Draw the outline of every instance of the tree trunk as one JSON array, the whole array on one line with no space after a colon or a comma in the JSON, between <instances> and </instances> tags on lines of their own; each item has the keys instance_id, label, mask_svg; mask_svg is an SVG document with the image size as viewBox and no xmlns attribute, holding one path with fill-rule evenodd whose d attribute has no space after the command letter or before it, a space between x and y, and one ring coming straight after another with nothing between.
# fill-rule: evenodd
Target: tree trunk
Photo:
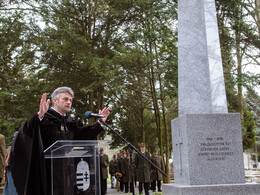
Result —
<instances>
[{"instance_id":1,"label":"tree trunk","mask_svg":"<svg viewBox=\"0 0 260 195\"><path fill-rule=\"evenodd\" d=\"M155 115L157 127L158 140L159 142L160 153L163 154L163 150L162 135L162 121L159 106L158 102L156 89L155 84L155 80L156 80L154 72L153 61L152 57L150 57L150 78L151 89L153 100ZM149 39L149 52L150 56L153 54L152 47L152 41L150 36ZM149 32L151 31L149 22L148 25Z\"/></svg>"},{"instance_id":2,"label":"tree trunk","mask_svg":"<svg viewBox=\"0 0 260 195\"><path fill-rule=\"evenodd\" d=\"M242 124L244 120L243 113L243 102L242 85L242 54L240 44L240 22L241 18L239 12L237 11L236 27L237 27L235 31L236 50L237 64L237 80L238 96L238 100L240 107L240 116L241 122Z\"/></svg>"},{"instance_id":3,"label":"tree trunk","mask_svg":"<svg viewBox=\"0 0 260 195\"><path fill-rule=\"evenodd\" d=\"M99 86L97 96L97 113L98 111L103 109L104 102L103 98L104 86Z\"/></svg>"},{"instance_id":4,"label":"tree trunk","mask_svg":"<svg viewBox=\"0 0 260 195\"><path fill-rule=\"evenodd\" d=\"M161 74L159 74L158 79L159 79L160 91L160 95L162 104L163 118L165 133L166 147L165 145L166 153L165 168L167 177L165 178L164 176L164 183L170 183L169 170L169 152L170 154L169 147L169 137L168 124L166 116L165 108L165 104L164 99L165 99L163 89L161 77ZM155 52L157 67L159 70L159 61L157 51L157 47L155 43ZM160 154L163 158L164 156L163 150L160 150ZM161 134L160 136L162 136ZM164 161L164 158L163 159Z\"/></svg>"}]
</instances>

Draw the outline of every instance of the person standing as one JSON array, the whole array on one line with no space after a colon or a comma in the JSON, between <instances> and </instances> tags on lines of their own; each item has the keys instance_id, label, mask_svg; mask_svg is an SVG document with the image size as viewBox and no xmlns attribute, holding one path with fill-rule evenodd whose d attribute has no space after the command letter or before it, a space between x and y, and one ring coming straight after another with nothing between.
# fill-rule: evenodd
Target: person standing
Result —
<instances>
[{"instance_id":1,"label":"person standing","mask_svg":"<svg viewBox=\"0 0 260 195\"><path fill-rule=\"evenodd\" d=\"M130 158L130 154L127 150L127 158L129 162L129 176L130 188L130 192L133 192L134 184L134 179L135 175L134 171L135 167L134 169L135 166L132 158Z\"/></svg>"},{"instance_id":2,"label":"person standing","mask_svg":"<svg viewBox=\"0 0 260 195\"><path fill-rule=\"evenodd\" d=\"M115 175L117 170L117 162L116 155L113 155L112 159L109 163L109 172L111 176L111 187L112 189L116 186L113 185L116 183Z\"/></svg>"},{"instance_id":3,"label":"person standing","mask_svg":"<svg viewBox=\"0 0 260 195\"><path fill-rule=\"evenodd\" d=\"M156 183L157 181L158 192L161 192L161 182L163 179L163 177L161 173L152 166L151 175L151 189L154 193L156 190ZM165 169L164 163L162 157L158 155L158 153L157 149L154 149L153 154L151 158L151 162L152 162L160 169L161 169L164 173Z\"/></svg>"},{"instance_id":4,"label":"person standing","mask_svg":"<svg viewBox=\"0 0 260 195\"><path fill-rule=\"evenodd\" d=\"M104 153L104 149L102 148L100 148L100 160L101 176L101 195L107 194L107 183L108 173L107 168L109 165L109 160L108 155Z\"/></svg>"},{"instance_id":5,"label":"person standing","mask_svg":"<svg viewBox=\"0 0 260 195\"><path fill-rule=\"evenodd\" d=\"M135 164L137 171L137 179L139 182L139 193L140 195L143 191L143 187L144 187L145 193L145 195L149 195L150 178L150 174L151 166L149 162L145 159L138 153L137 153L135 157ZM141 153L147 158L150 160L150 153L146 152L145 149L145 144L143 143L141 143L140 148Z\"/></svg>"},{"instance_id":6,"label":"person standing","mask_svg":"<svg viewBox=\"0 0 260 195\"><path fill-rule=\"evenodd\" d=\"M4 177L5 163L6 150L5 137L4 135L0 134L0 185Z\"/></svg>"},{"instance_id":7,"label":"person standing","mask_svg":"<svg viewBox=\"0 0 260 195\"><path fill-rule=\"evenodd\" d=\"M117 163L116 172L115 177L116 175L116 189L119 193L120 189L120 182L122 175L119 171L119 161L121 157L121 149L119 153L117 153Z\"/></svg>"},{"instance_id":8,"label":"person standing","mask_svg":"<svg viewBox=\"0 0 260 195\"><path fill-rule=\"evenodd\" d=\"M127 157L128 152L127 151L123 153L123 158L122 163L123 165L121 170L122 172L122 178L124 185L125 193L128 193L129 191L129 184L131 175L130 174L130 160L128 156Z\"/></svg>"},{"instance_id":9,"label":"person standing","mask_svg":"<svg viewBox=\"0 0 260 195\"><path fill-rule=\"evenodd\" d=\"M119 159L118 157L117 172L118 178L120 185L120 191L123 192L124 190L124 184L122 174L123 166L124 168L123 161L123 157L125 152L123 151L125 150L120 150Z\"/></svg>"},{"instance_id":10,"label":"person standing","mask_svg":"<svg viewBox=\"0 0 260 195\"><path fill-rule=\"evenodd\" d=\"M10 155L11 151L11 146L9 146L7 150L6 158L5 163L6 170L5 177L6 181L3 195L7 195L11 194L13 195L17 195L17 194L12 178L10 169L9 164L10 163L9 160ZM18 131L15 131L13 135L13 142L18 133Z\"/></svg>"},{"instance_id":11,"label":"person standing","mask_svg":"<svg viewBox=\"0 0 260 195\"><path fill-rule=\"evenodd\" d=\"M46 99L48 94L44 93L41 98L39 107L39 111L20 128L16 137L12 144L9 162L11 181L15 184L15 188L18 194L33 194L42 195L51 194L51 165L50 161L44 159L44 155L43 151L46 149L58 140L95 140L98 134L104 131L99 121L91 126L84 126L82 122L75 120L67 114L71 110L74 93L72 89L68 87L59 87L53 91L51 96L52 102L52 107L49 109L50 99ZM57 180L56 190L59 191L55 194L64 193L64 189L59 186L62 186L66 188L73 187L71 186L63 184L70 178L65 177L65 173L60 170L63 170L63 163L54 170L59 176L54 178ZM110 113L108 108L105 107L102 111L100 109L99 114L106 116L102 119L105 121ZM6 189L7 185L5 185L4 194Z\"/></svg>"}]
</instances>

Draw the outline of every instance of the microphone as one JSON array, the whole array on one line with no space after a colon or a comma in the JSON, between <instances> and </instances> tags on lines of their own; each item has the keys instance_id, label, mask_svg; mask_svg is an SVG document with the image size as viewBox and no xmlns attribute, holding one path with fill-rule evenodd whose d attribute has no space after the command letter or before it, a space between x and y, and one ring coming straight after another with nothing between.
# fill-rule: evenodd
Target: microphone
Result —
<instances>
[{"instance_id":1,"label":"microphone","mask_svg":"<svg viewBox=\"0 0 260 195\"><path fill-rule=\"evenodd\" d=\"M86 119L87 117L88 119L93 117L98 118L103 118L106 116L98 114L97 114L90 111L86 111L88 112L85 112Z\"/></svg>"}]
</instances>

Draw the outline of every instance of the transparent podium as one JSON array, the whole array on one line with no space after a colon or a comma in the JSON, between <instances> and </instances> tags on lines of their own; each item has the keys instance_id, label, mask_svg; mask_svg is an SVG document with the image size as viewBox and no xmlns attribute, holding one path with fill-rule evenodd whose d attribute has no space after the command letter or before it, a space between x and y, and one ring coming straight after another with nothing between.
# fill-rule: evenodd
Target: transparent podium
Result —
<instances>
[{"instance_id":1,"label":"transparent podium","mask_svg":"<svg viewBox=\"0 0 260 195\"><path fill-rule=\"evenodd\" d=\"M47 186L47 194L58 195L60 194L65 195L81 194L84 195L99 195L101 191L100 188L100 170L99 149L104 141L100 141L96 140L92 141L86 140L59 140L52 145L44 151L45 158L46 162Z\"/></svg>"}]
</instances>

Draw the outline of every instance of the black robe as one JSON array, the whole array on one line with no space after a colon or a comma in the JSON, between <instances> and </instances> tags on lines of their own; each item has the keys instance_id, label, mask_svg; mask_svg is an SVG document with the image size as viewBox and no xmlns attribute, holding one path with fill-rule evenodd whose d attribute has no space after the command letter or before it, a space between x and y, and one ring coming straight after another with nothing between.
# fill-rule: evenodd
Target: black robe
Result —
<instances>
[{"instance_id":1,"label":"black robe","mask_svg":"<svg viewBox=\"0 0 260 195\"><path fill-rule=\"evenodd\" d=\"M47 113L46 112L41 122L37 114L36 114L21 127L18 134L13 142L10 157L10 166L13 179L16 190L19 195L44 195L49 194L50 188L50 183L48 175L46 172L46 162L44 159L44 155L43 151L58 140L92 140L96 139L97 135L103 131L103 129L99 123L96 123L92 126L86 126L84 127L82 122L73 120L70 116L64 118L58 113L52 109L49 109ZM50 168L47 162L47 170Z\"/></svg>"}]
</instances>

